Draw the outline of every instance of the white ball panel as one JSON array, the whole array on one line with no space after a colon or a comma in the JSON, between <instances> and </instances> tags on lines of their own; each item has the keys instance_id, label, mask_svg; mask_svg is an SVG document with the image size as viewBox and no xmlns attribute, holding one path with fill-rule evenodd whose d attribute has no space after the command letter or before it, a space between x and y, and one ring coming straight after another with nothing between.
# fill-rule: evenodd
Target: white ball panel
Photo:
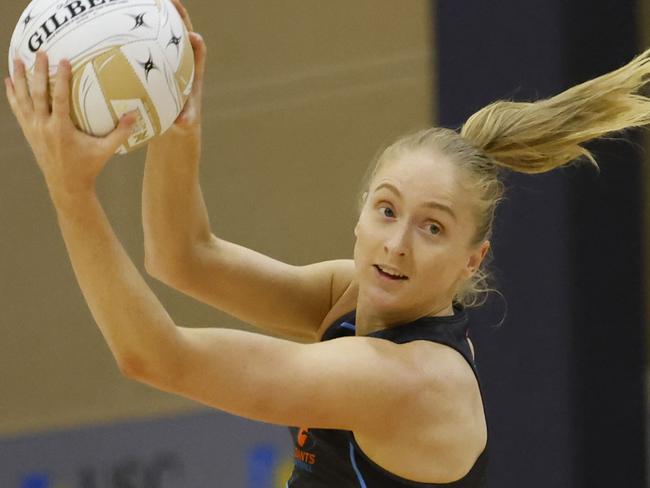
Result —
<instances>
[{"instance_id":1,"label":"white ball panel","mask_svg":"<svg viewBox=\"0 0 650 488\"><path fill-rule=\"evenodd\" d=\"M142 42L126 45L120 49L131 65L150 97L158 113L162 132L170 127L182 109L182 102L179 98L174 75L159 45L154 42Z\"/></svg>"},{"instance_id":2,"label":"white ball panel","mask_svg":"<svg viewBox=\"0 0 650 488\"><path fill-rule=\"evenodd\" d=\"M115 128L115 124L110 110L107 104L98 79L94 70L92 63L88 63L85 67L80 75L79 88L77 95L77 100L82 116L82 124L87 131L96 136L105 136Z\"/></svg>"},{"instance_id":3,"label":"white ball panel","mask_svg":"<svg viewBox=\"0 0 650 488\"><path fill-rule=\"evenodd\" d=\"M178 70L185 43L189 42L187 35L187 30L182 19L175 8L170 2L165 0L161 2L162 7L161 14L161 27L158 39L159 45L164 48L167 57L171 67L174 71Z\"/></svg>"},{"instance_id":4,"label":"white ball panel","mask_svg":"<svg viewBox=\"0 0 650 488\"><path fill-rule=\"evenodd\" d=\"M14 49L28 66L34 63L35 50L46 50L52 62L56 64L63 57L70 59L73 63L81 61L114 46L157 37L159 21L159 12L154 0L139 0L135 2L127 0L113 0L90 9L87 5L88 0L78 0L78 2L67 2L69 9L59 1L48 0L49 6L37 14L22 35L18 36ZM71 12L80 12L81 7L87 9L75 16ZM56 30L54 21L62 25ZM52 33L50 37L46 36L48 30Z\"/></svg>"}]
</instances>

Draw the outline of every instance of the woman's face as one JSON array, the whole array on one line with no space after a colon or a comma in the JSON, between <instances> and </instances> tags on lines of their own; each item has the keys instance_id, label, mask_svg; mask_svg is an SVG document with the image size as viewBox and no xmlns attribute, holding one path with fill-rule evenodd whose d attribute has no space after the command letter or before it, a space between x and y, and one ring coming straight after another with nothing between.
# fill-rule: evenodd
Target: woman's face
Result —
<instances>
[{"instance_id":1,"label":"woman's face","mask_svg":"<svg viewBox=\"0 0 650 488\"><path fill-rule=\"evenodd\" d=\"M468 193L458 184L456 168L444 158L414 152L384 164L371 183L355 231L354 259L359 285L359 300L365 300L375 313L392 319L439 314L449 308L458 284L469 277L478 266L489 248L489 242L485 241L478 247L469 247L475 231L475 223ZM380 268L395 275L402 275L396 278L386 275Z\"/></svg>"}]
</instances>

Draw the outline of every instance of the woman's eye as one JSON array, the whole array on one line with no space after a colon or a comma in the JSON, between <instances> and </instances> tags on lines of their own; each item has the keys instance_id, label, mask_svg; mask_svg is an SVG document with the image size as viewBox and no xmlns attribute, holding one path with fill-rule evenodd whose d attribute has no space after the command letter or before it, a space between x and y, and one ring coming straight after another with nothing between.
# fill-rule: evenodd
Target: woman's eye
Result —
<instances>
[{"instance_id":1,"label":"woman's eye","mask_svg":"<svg viewBox=\"0 0 650 488\"><path fill-rule=\"evenodd\" d=\"M382 206L381 208L380 206L380 211L384 216L389 217L393 217L394 215L392 209L389 207ZM388 215L383 211L387 211L391 214Z\"/></svg>"},{"instance_id":2,"label":"woman's eye","mask_svg":"<svg viewBox=\"0 0 650 488\"><path fill-rule=\"evenodd\" d=\"M441 231L440 227L438 225L434 224L430 224L429 228L433 236L434 235L438 235Z\"/></svg>"}]
</instances>

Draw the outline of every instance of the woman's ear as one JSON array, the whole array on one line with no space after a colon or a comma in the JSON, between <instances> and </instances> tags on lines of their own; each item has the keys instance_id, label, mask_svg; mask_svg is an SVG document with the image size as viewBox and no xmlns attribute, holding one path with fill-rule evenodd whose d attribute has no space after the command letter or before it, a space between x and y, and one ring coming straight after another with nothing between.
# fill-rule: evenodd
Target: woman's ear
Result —
<instances>
[{"instance_id":1,"label":"woman's ear","mask_svg":"<svg viewBox=\"0 0 650 488\"><path fill-rule=\"evenodd\" d=\"M468 261L467 266L468 278L477 271L480 265L488 251L490 247L490 241L485 240L481 245L476 251L472 253Z\"/></svg>"}]
</instances>

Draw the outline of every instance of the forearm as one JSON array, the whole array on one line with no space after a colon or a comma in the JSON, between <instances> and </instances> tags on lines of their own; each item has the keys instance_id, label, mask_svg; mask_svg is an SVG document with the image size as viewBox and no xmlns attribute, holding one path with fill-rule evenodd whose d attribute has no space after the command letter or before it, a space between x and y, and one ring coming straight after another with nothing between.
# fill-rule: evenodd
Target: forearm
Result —
<instances>
[{"instance_id":1,"label":"forearm","mask_svg":"<svg viewBox=\"0 0 650 488\"><path fill-rule=\"evenodd\" d=\"M127 374L145 378L153 374L170 374L177 369L177 356L175 344L178 330L174 323L135 267L117 238L95 194L91 193L75 197L53 195L59 224L78 283L94 318L109 346L121 370Z\"/></svg>"},{"instance_id":2,"label":"forearm","mask_svg":"<svg viewBox=\"0 0 650 488\"><path fill-rule=\"evenodd\" d=\"M191 256L194 248L197 244L209 241L211 234L209 219L199 182L200 138L200 127L182 136L166 135L150 142L146 158L142 200L143 223L147 268L168 268L181 264Z\"/></svg>"}]
</instances>

